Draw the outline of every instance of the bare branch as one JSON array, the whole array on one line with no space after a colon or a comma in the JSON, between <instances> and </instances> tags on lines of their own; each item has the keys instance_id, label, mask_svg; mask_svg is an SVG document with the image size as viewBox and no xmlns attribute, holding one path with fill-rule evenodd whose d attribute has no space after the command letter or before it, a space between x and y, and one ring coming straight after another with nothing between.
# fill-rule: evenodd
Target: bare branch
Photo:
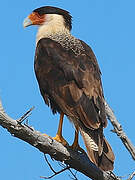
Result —
<instances>
[{"instance_id":1,"label":"bare branch","mask_svg":"<svg viewBox=\"0 0 135 180\"><path fill-rule=\"evenodd\" d=\"M76 170L75 175L69 167L68 171L69 170L71 174L74 178L71 177L71 179L78 180L76 176L77 172ZM61 167L66 168L64 167L68 166L60 162L58 162ZM70 175L69 174L69 176L70 176Z\"/></svg>"},{"instance_id":2,"label":"bare branch","mask_svg":"<svg viewBox=\"0 0 135 180\"><path fill-rule=\"evenodd\" d=\"M53 173L57 173L56 172L52 167L47 158L45 154L44 153L45 160L52 171Z\"/></svg>"},{"instance_id":3,"label":"bare branch","mask_svg":"<svg viewBox=\"0 0 135 180\"><path fill-rule=\"evenodd\" d=\"M117 120L112 110L107 103L108 102L105 102L106 114L108 118L112 124L114 128L113 132L114 132L118 135L125 146L131 155L134 160L135 160L135 148L133 144L132 144L130 140L127 136L125 132L124 132L122 127L118 121Z\"/></svg>"},{"instance_id":4,"label":"bare branch","mask_svg":"<svg viewBox=\"0 0 135 180\"><path fill-rule=\"evenodd\" d=\"M94 180L114 180L114 176L111 175L111 173L107 173L102 171L93 164L89 159L86 154L74 151L70 148L69 147L65 147L60 143L52 139L51 137L42 135L41 133L35 130L33 129L35 128L30 128L24 124L20 124L15 120L9 117L4 111L1 101L0 102L0 124L2 127L7 129L10 133L11 134L20 139L30 144L45 154L49 154L52 158L56 160L64 163L70 167L82 173L88 177ZM115 179L119 179L116 176Z\"/></svg>"},{"instance_id":5,"label":"bare branch","mask_svg":"<svg viewBox=\"0 0 135 180\"><path fill-rule=\"evenodd\" d=\"M46 177L40 176L40 178L46 179L50 179L59 174L69 169L70 167L68 165L67 167L59 171L54 173L52 176Z\"/></svg>"},{"instance_id":6,"label":"bare branch","mask_svg":"<svg viewBox=\"0 0 135 180\"><path fill-rule=\"evenodd\" d=\"M27 119L31 114L31 113L34 108L34 106L28 110L21 118L16 121L21 124L21 123Z\"/></svg>"},{"instance_id":7,"label":"bare branch","mask_svg":"<svg viewBox=\"0 0 135 180\"><path fill-rule=\"evenodd\" d=\"M132 180L135 175L135 172L133 172L127 180Z\"/></svg>"},{"instance_id":8,"label":"bare branch","mask_svg":"<svg viewBox=\"0 0 135 180\"><path fill-rule=\"evenodd\" d=\"M74 178L75 179L71 178L74 180L78 180L76 176L77 170L75 174L73 173L71 169L69 169L70 172Z\"/></svg>"},{"instance_id":9,"label":"bare branch","mask_svg":"<svg viewBox=\"0 0 135 180\"><path fill-rule=\"evenodd\" d=\"M49 162L45 154L44 153L45 160L47 163L49 167L54 174L52 176L46 177L41 176L41 178L48 179L50 179L55 176L67 170L69 170L72 175L75 179L73 180L77 180L77 179L74 173L71 171L70 166L63 164L59 162L58 161L59 164L63 169L57 172L55 171Z\"/></svg>"}]
</instances>

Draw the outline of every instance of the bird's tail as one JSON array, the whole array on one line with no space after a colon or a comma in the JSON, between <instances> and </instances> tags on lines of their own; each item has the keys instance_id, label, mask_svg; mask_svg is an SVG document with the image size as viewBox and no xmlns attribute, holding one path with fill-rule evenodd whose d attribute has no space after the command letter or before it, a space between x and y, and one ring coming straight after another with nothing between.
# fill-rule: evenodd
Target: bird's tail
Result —
<instances>
[{"instance_id":1,"label":"bird's tail","mask_svg":"<svg viewBox=\"0 0 135 180\"><path fill-rule=\"evenodd\" d=\"M87 132L82 129L80 129L81 134L83 138L87 151L89 159L97 166L102 170L105 171L113 170L113 166L114 160L115 158L112 150L111 147L108 142L103 135L96 131L95 129L95 132L92 130L87 131Z\"/></svg>"}]
</instances>

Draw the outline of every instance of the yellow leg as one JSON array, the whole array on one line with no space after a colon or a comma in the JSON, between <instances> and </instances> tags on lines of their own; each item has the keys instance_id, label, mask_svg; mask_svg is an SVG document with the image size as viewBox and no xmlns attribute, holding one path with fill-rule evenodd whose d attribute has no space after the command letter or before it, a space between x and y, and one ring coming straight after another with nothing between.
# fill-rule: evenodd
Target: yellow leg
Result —
<instances>
[{"instance_id":1,"label":"yellow leg","mask_svg":"<svg viewBox=\"0 0 135 180\"><path fill-rule=\"evenodd\" d=\"M79 133L78 128L75 132L74 142L73 143L70 147L74 150L76 149L77 150L83 153L85 153L85 152L79 145L78 141Z\"/></svg>"},{"instance_id":2,"label":"yellow leg","mask_svg":"<svg viewBox=\"0 0 135 180\"><path fill-rule=\"evenodd\" d=\"M61 113L60 115L60 119L57 133L55 137L53 137L53 139L63 144L64 146L68 145L67 141L63 138L62 133L62 128L64 116L64 113Z\"/></svg>"},{"instance_id":3,"label":"yellow leg","mask_svg":"<svg viewBox=\"0 0 135 180\"><path fill-rule=\"evenodd\" d=\"M77 148L79 144L78 143L78 138L79 134L78 130L74 132L76 133L75 134L74 141L71 147L72 149L76 149Z\"/></svg>"}]
</instances>

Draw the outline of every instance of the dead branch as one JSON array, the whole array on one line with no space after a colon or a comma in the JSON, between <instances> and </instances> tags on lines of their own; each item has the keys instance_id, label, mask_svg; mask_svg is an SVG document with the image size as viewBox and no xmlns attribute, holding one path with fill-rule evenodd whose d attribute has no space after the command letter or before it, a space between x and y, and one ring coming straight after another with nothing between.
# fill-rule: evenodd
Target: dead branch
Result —
<instances>
[{"instance_id":1,"label":"dead branch","mask_svg":"<svg viewBox=\"0 0 135 180\"><path fill-rule=\"evenodd\" d=\"M114 113L107 103L108 102L105 102L106 114L108 118L112 124L114 128L113 133L114 131L117 135L118 136L119 136L122 142L125 146L131 155L134 160L135 160L135 148L133 144L132 144L130 140L127 136L125 132L124 132L122 127L118 121L117 120L114 114Z\"/></svg>"},{"instance_id":2,"label":"dead branch","mask_svg":"<svg viewBox=\"0 0 135 180\"><path fill-rule=\"evenodd\" d=\"M27 119L31 114L31 113L34 108L33 106L32 108L29 108L31 109L27 111L21 118L16 121L21 124L21 123Z\"/></svg>"},{"instance_id":3,"label":"dead branch","mask_svg":"<svg viewBox=\"0 0 135 180\"><path fill-rule=\"evenodd\" d=\"M49 167L54 174L57 172L52 168L52 167L47 158L45 154L44 155L45 161L46 161Z\"/></svg>"},{"instance_id":4,"label":"dead branch","mask_svg":"<svg viewBox=\"0 0 135 180\"><path fill-rule=\"evenodd\" d=\"M110 172L104 172L102 171L93 164L89 159L86 154L74 151L70 148L69 147L65 147L60 143L52 139L51 137L42 135L41 133L35 130L31 126L30 128L24 124L18 123L18 121L13 119L7 115L4 111L2 104L0 99L0 124L2 127L7 129L10 134L30 144L45 154L49 154L52 158L63 163L64 163L71 168L72 168L82 173L88 177L94 180L116 180L120 179L118 178Z\"/></svg>"},{"instance_id":5,"label":"dead branch","mask_svg":"<svg viewBox=\"0 0 135 180\"><path fill-rule=\"evenodd\" d=\"M135 175L135 172L133 172L128 179L128 180L132 180Z\"/></svg>"},{"instance_id":6,"label":"dead branch","mask_svg":"<svg viewBox=\"0 0 135 180\"><path fill-rule=\"evenodd\" d=\"M41 177L39 178L46 179L50 179L59 174L71 168L68 166L63 169L57 172L56 172L52 175L48 177L39 176Z\"/></svg>"}]
</instances>

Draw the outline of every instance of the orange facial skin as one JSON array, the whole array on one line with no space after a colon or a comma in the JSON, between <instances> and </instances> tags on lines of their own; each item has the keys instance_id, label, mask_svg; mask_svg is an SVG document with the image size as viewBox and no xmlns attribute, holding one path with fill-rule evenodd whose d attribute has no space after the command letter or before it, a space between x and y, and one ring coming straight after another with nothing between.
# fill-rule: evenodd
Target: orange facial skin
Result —
<instances>
[{"instance_id":1,"label":"orange facial skin","mask_svg":"<svg viewBox=\"0 0 135 180\"><path fill-rule=\"evenodd\" d=\"M45 13L44 15L40 15L36 12L32 12L28 17L32 22L33 25L42 25L45 21Z\"/></svg>"}]
</instances>

